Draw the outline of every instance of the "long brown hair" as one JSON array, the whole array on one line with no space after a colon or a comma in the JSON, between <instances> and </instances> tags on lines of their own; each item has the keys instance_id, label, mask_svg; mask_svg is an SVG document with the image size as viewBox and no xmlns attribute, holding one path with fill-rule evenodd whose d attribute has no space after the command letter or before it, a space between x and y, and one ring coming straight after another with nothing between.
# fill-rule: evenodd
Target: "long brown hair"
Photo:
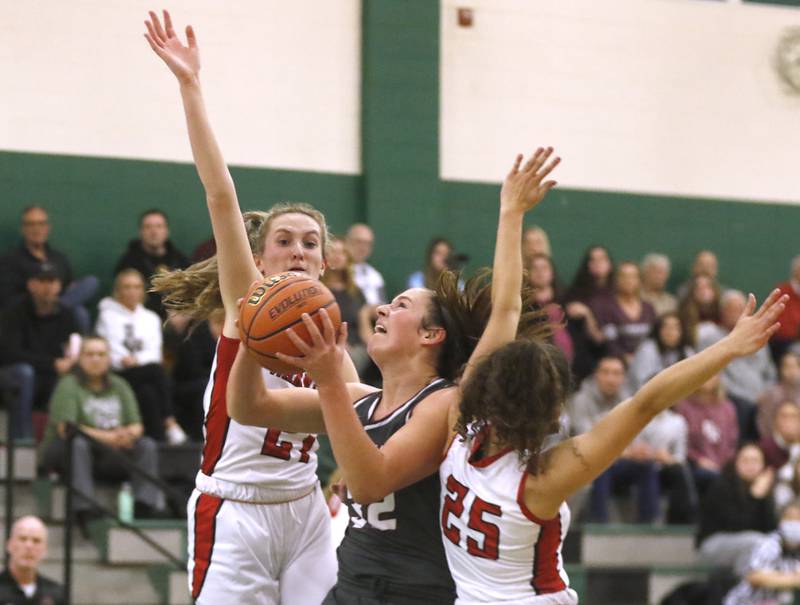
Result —
<instances>
[{"instance_id":1,"label":"long brown hair","mask_svg":"<svg viewBox=\"0 0 800 605\"><path fill-rule=\"evenodd\" d=\"M219 285L217 255L194 264L186 269L161 273L152 278L150 291L160 293L164 307L196 320L205 320L216 311L224 307ZM297 213L307 215L319 225L321 233L323 258L325 258L329 239L327 224L324 215L309 204L292 202L282 202L274 206L268 211L247 211L242 214L251 250L254 255L260 254L263 250L272 220L281 215Z\"/></svg>"}]
</instances>

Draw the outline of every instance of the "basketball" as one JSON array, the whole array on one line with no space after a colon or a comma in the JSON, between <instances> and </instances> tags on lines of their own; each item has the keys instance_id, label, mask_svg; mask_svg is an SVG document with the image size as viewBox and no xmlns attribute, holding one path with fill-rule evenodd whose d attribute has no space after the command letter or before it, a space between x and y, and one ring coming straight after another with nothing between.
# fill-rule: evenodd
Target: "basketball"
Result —
<instances>
[{"instance_id":1,"label":"basketball","mask_svg":"<svg viewBox=\"0 0 800 605\"><path fill-rule=\"evenodd\" d=\"M287 272L270 276L252 286L242 304L239 317L239 330L241 340L263 367L280 374L294 374L300 372L299 368L281 361L274 355L278 352L293 356L302 355L286 333L287 328L292 328L298 336L310 344L311 339L301 317L303 313L308 313L322 333L323 327L319 310L325 308L337 333L341 322L339 307L331 291L323 284L307 275L295 272Z\"/></svg>"}]
</instances>

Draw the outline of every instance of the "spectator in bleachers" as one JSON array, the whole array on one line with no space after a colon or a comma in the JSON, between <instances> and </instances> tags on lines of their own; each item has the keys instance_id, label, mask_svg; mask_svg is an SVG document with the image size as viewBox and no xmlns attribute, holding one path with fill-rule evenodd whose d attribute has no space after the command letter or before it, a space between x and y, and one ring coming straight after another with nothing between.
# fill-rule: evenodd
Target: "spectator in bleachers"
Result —
<instances>
[{"instance_id":1,"label":"spectator in bleachers","mask_svg":"<svg viewBox=\"0 0 800 605\"><path fill-rule=\"evenodd\" d=\"M59 382L51 398L49 421L41 449L44 469L63 472L66 446L66 423L74 423L93 439L128 456L144 470L153 475L158 474L158 449L155 441L143 435L144 431L135 397L127 382L110 372L110 350L107 342L101 337L92 336L84 339L75 371L63 377ZM119 480L124 476L118 462L79 434L74 438L72 451L73 469L73 487L88 497L93 498L94 474ZM135 499L135 516L139 518L153 516L163 507L163 498L158 490L137 473L132 473L130 477ZM75 500L76 517L82 530L86 532L86 525L95 515L90 502L80 497Z\"/></svg>"},{"instance_id":2,"label":"spectator in bleachers","mask_svg":"<svg viewBox=\"0 0 800 605\"><path fill-rule=\"evenodd\" d=\"M776 371L769 352L767 348L763 348L752 355L735 359L722 371L722 383L728 397L736 405L741 440L758 440L758 434L755 421L756 411L756 403L760 395L776 381ZM697 345L698 350L702 350L714 344L731 332L746 305L746 296L738 290L726 290L720 301L720 324L705 323L698 326Z\"/></svg>"},{"instance_id":3,"label":"spectator in bleachers","mask_svg":"<svg viewBox=\"0 0 800 605\"><path fill-rule=\"evenodd\" d=\"M744 576L741 582L731 590L725 598L723 605L776 605L795 602L794 591L800 590L800 502L791 502L782 508L777 531L770 534L751 552L744 570Z\"/></svg>"},{"instance_id":4,"label":"spectator in bleachers","mask_svg":"<svg viewBox=\"0 0 800 605\"><path fill-rule=\"evenodd\" d=\"M190 260L169 240L169 230L167 216L162 210L152 209L144 212L141 216L139 222L139 237L130 241L127 249L116 265L115 273L119 273L122 269L132 268L137 270L144 276L148 292L145 305L149 309L157 313L162 319L166 318L166 312L163 306L159 295L149 291L151 278L156 274L164 271L184 268L188 266Z\"/></svg>"},{"instance_id":5,"label":"spectator in bleachers","mask_svg":"<svg viewBox=\"0 0 800 605\"><path fill-rule=\"evenodd\" d=\"M353 262L343 240L333 236L329 242L326 260L327 266L321 280L332 292L339 307L342 322L347 322L348 330L347 349L360 375L371 362L366 349L366 343L371 334L372 329L370 308L367 304L364 296L354 280Z\"/></svg>"},{"instance_id":6,"label":"spectator in bleachers","mask_svg":"<svg viewBox=\"0 0 800 605\"><path fill-rule=\"evenodd\" d=\"M611 274L613 270L613 262L606 247L595 245L587 249L571 284L564 297L566 315L568 320L567 327L572 339L575 353L572 365L572 371L578 382L592 373L603 351L602 343L603 337L595 318L589 306L590 300L611 295Z\"/></svg>"},{"instance_id":7,"label":"spectator in bleachers","mask_svg":"<svg viewBox=\"0 0 800 605\"><path fill-rule=\"evenodd\" d=\"M646 459L650 449L639 443L633 443L617 461L593 482L590 497L590 518L592 522L604 523L609 520L608 501L614 490L632 487L637 488L638 522L647 523L653 522L658 514L659 486L658 468L654 459ZM584 380L579 391L572 398L569 408L569 417L572 428L576 434L587 432L615 406L630 395L626 388L625 363L621 357L605 356L599 362L593 376Z\"/></svg>"},{"instance_id":8,"label":"spectator in bleachers","mask_svg":"<svg viewBox=\"0 0 800 605\"><path fill-rule=\"evenodd\" d=\"M800 256L796 256L791 262L791 274L788 280L777 285L780 290L789 297L786 307L779 320L781 325L779 329L770 341L770 346L776 362L790 346L800 340Z\"/></svg>"},{"instance_id":9,"label":"spectator in bleachers","mask_svg":"<svg viewBox=\"0 0 800 605\"><path fill-rule=\"evenodd\" d=\"M733 457L739 437L739 429L734 405L724 397L719 374L708 381L693 395L676 405L673 409L686 419L688 430L688 457L697 489L701 497L718 476L721 470Z\"/></svg>"},{"instance_id":10,"label":"spectator in bleachers","mask_svg":"<svg viewBox=\"0 0 800 605\"><path fill-rule=\"evenodd\" d=\"M18 246L8 251L0 261L3 270L0 274L0 308L9 308L15 306L24 299L27 293L26 283L28 276L35 272L38 265L45 264L51 266L60 279L61 285L60 301L62 306L73 310L82 333L88 332L90 327L90 317L84 305L96 293L98 286L98 279L94 276L87 276L74 280L72 267L66 255L50 246L48 242L50 231L49 217L45 209L40 206L34 205L24 209L21 218L21 228L22 240Z\"/></svg>"},{"instance_id":11,"label":"spectator in bleachers","mask_svg":"<svg viewBox=\"0 0 800 605\"><path fill-rule=\"evenodd\" d=\"M602 332L605 349L608 354L624 357L630 363L639 344L645 340L651 332L657 317L652 306L640 297L641 284L638 265L631 262L622 262L616 269L613 280L614 288L612 295L592 298L589 305Z\"/></svg>"},{"instance_id":12,"label":"spectator in bleachers","mask_svg":"<svg viewBox=\"0 0 800 605\"><path fill-rule=\"evenodd\" d=\"M665 289L670 275L671 265L669 258L664 254L650 253L645 256L640 265L642 286L641 291L641 296L643 300L651 304L658 316L677 310L678 303L677 298Z\"/></svg>"},{"instance_id":13,"label":"spectator in bleachers","mask_svg":"<svg viewBox=\"0 0 800 605\"><path fill-rule=\"evenodd\" d=\"M548 235L543 228L534 225L524 230L522 237L522 252L524 265L529 265L535 255L541 255L552 257L551 247Z\"/></svg>"},{"instance_id":14,"label":"spectator in bleachers","mask_svg":"<svg viewBox=\"0 0 800 605\"><path fill-rule=\"evenodd\" d=\"M32 266L33 272L26 281L27 295L15 305L4 312L0 321L0 364L3 368L2 376L5 384L13 386L17 393L15 405L15 421L11 429L16 438L29 438L33 436L32 413L34 408L42 409L46 404L59 376L66 374L72 367L76 359L75 352L70 352L68 345L72 334L79 334L80 329L73 313L60 304L61 283L58 272L52 264L44 263Z\"/></svg>"},{"instance_id":15,"label":"spectator in bleachers","mask_svg":"<svg viewBox=\"0 0 800 605\"><path fill-rule=\"evenodd\" d=\"M628 370L629 385L632 392L637 390L646 382L656 374L673 364L694 354L688 335L677 312L669 312L657 318L649 338L642 342L636 350Z\"/></svg>"},{"instance_id":16,"label":"spectator in bleachers","mask_svg":"<svg viewBox=\"0 0 800 605\"><path fill-rule=\"evenodd\" d=\"M768 387L758 398L756 423L759 435L768 435L772 433L775 413L779 405L786 401L792 401L800 405L800 356L792 352L787 352L781 357L778 369L779 381L775 384Z\"/></svg>"},{"instance_id":17,"label":"spectator in bleachers","mask_svg":"<svg viewBox=\"0 0 800 605\"><path fill-rule=\"evenodd\" d=\"M535 253L525 261L525 266L528 276L528 281L533 290L536 303L547 310L550 320L553 325L553 341L564 353L570 363L575 355L570 335L563 323L564 315L561 305L563 300L563 289L557 280L554 266L550 257L544 254Z\"/></svg>"},{"instance_id":18,"label":"spectator in bleachers","mask_svg":"<svg viewBox=\"0 0 800 605\"><path fill-rule=\"evenodd\" d=\"M374 234L371 228L363 223L356 223L349 228L346 238L346 244L352 258L355 282L369 305L378 305L386 302L385 281L380 272L367 262L374 249Z\"/></svg>"},{"instance_id":19,"label":"spectator in bleachers","mask_svg":"<svg viewBox=\"0 0 800 605\"><path fill-rule=\"evenodd\" d=\"M679 305L679 313L693 344L696 344L699 325L707 322L718 323L720 319L720 288L714 279L701 273L689 279L686 297L681 298Z\"/></svg>"},{"instance_id":20,"label":"spectator in bleachers","mask_svg":"<svg viewBox=\"0 0 800 605\"><path fill-rule=\"evenodd\" d=\"M208 321L204 321L191 330L186 338L182 340L177 352L176 362L172 372L172 377L174 384L174 408L177 419L192 440L203 442L203 423L205 418L203 400L216 350L216 343L221 333L224 316L220 313L210 317Z\"/></svg>"},{"instance_id":21,"label":"spectator in bleachers","mask_svg":"<svg viewBox=\"0 0 800 605\"><path fill-rule=\"evenodd\" d=\"M441 273L450 268L449 262L454 249L450 241L444 238L438 237L432 239L427 246L425 259L425 268L410 275L407 281L407 288L434 288Z\"/></svg>"},{"instance_id":22,"label":"spectator in bleachers","mask_svg":"<svg viewBox=\"0 0 800 605\"><path fill-rule=\"evenodd\" d=\"M109 345L111 367L130 384L136 396L143 421L145 434L159 442L166 441L171 444L180 444L186 441L186 435L176 421L172 408L172 398L167 375L163 366L161 320L157 314L143 306L145 295L143 276L135 269L126 269L117 274L114 284L113 296L102 299L99 304L99 312L96 328L96 333L106 339Z\"/></svg>"},{"instance_id":23,"label":"spectator in bleachers","mask_svg":"<svg viewBox=\"0 0 800 605\"><path fill-rule=\"evenodd\" d=\"M691 282L693 278L699 275L704 275L709 277L716 283L718 283L718 276L719 264L718 259L715 253L709 250L701 250L695 256L691 270L690 279L679 287L677 291L677 295L680 300L686 298L691 287ZM727 288L720 286L721 292Z\"/></svg>"},{"instance_id":24,"label":"spectator in bleachers","mask_svg":"<svg viewBox=\"0 0 800 605\"><path fill-rule=\"evenodd\" d=\"M47 528L38 517L28 515L18 518L12 526L11 533L6 543L6 552L8 553L7 566L0 575L0 602L4 605L62 605L65 601L62 587L56 582L39 573L39 567L47 553Z\"/></svg>"},{"instance_id":25,"label":"spectator in bleachers","mask_svg":"<svg viewBox=\"0 0 800 605\"><path fill-rule=\"evenodd\" d=\"M776 475L776 482L774 490L774 497L776 510L780 511L785 506L791 502L800 499L800 457L792 464L782 468Z\"/></svg>"},{"instance_id":26,"label":"spectator in bleachers","mask_svg":"<svg viewBox=\"0 0 800 605\"><path fill-rule=\"evenodd\" d=\"M750 553L762 543L767 533L775 530L777 525L772 492L775 472L765 466L763 454L757 445L750 443L742 446L701 500L701 512L697 540L701 560L718 566L732 568L740 576L745 569Z\"/></svg>"},{"instance_id":27,"label":"spectator in bleachers","mask_svg":"<svg viewBox=\"0 0 800 605\"><path fill-rule=\"evenodd\" d=\"M764 455L766 465L777 471L787 465L791 467L800 456L800 407L792 401L786 401L779 406L774 419L774 427L772 432L763 436L759 443Z\"/></svg>"}]
</instances>

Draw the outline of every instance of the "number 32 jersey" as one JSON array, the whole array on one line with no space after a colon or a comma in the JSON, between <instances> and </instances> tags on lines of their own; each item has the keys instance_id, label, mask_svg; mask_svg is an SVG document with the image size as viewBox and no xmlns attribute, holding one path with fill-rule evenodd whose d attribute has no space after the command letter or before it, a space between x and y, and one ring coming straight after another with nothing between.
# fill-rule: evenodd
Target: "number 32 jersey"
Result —
<instances>
[{"instance_id":1,"label":"number 32 jersey","mask_svg":"<svg viewBox=\"0 0 800 605\"><path fill-rule=\"evenodd\" d=\"M447 602L452 603L455 593L443 550L438 523L439 489L438 478L435 473L418 482L388 495L380 502L363 505L354 502L348 492L346 500L350 519L345 536L337 552L339 563L339 578L356 582L371 581L378 577L394 585L424 587L448 595ZM373 414L380 401L381 391L368 395L354 404L355 412L371 439L379 448L407 423L417 405L427 396L434 392L452 385L443 379L436 379L388 416L380 420L373 420Z\"/></svg>"},{"instance_id":2,"label":"number 32 jersey","mask_svg":"<svg viewBox=\"0 0 800 605\"><path fill-rule=\"evenodd\" d=\"M318 444L314 435L288 433L273 429L241 425L227 415L226 390L229 376L241 341L221 335L219 340L209 382L204 397L205 420L204 425L205 438L201 468L196 477L196 487L201 492L221 498L253 503L270 503L291 501L304 496L313 490L317 482L317 462L316 451ZM271 389L314 386L312 382L304 373L284 378L263 371L265 385Z\"/></svg>"},{"instance_id":3,"label":"number 32 jersey","mask_svg":"<svg viewBox=\"0 0 800 605\"><path fill-rule=\"evenodd\" d=\"M441 518L442 537L449 566L458 594L457 604L498 603L520 605L575 605L578 601L577 594L569 588L568 578L564 569L561 549L570 521L569 507L564 502L555 518L548 520L540 520L527 509L523 498L527 473L515 452L509 448L491 456L478 457L484 432L464 440L455 438L440 469L441 491Z\"/></svg>"}]
</instances>

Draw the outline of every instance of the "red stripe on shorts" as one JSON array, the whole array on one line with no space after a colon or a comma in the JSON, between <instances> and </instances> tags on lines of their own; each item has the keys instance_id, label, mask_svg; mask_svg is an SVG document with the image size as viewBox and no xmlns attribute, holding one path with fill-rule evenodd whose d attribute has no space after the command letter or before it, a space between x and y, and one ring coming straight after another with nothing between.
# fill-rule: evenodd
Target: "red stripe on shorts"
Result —
<instances>
[{"instance_id":1,"label":"red stripe on shorts","mask_svg":"<svg viewBox=\"0 0 800 605\"><path fill-rule=\"evenodd\" d=\"M199 596L206 578L210 564L215 540L216 519L223 502L221 498L201 493L196 503L194 530L194 550L193 557L194 563L192 581L192 598L196 600Z\"/></svg>"},{"instance_id":2,"label":"red stripe on shorts","mask_svg":"<svg viewBox=\"0 0 800 605\"><path fill-rule=\"evenodd\" d=\"M205 419L206 437L203 452L201 470L206 476L211 476L217 463L222 455L230 423L230 419L227 412L226 397L227 382L239 347L239 340L228 338L223 335L220 338L217 349L216 367L212 377L212 386L211 399L208 412Z\"/></svg>"}]
</instances>

